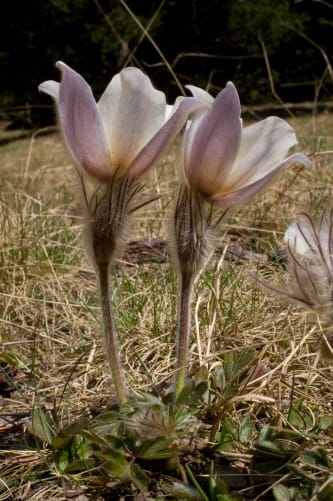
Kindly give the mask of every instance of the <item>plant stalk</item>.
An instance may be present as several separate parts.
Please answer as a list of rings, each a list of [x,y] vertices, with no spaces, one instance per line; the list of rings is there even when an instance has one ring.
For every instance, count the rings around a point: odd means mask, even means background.
[[[190,336],[191,320],[190,314],[191,310],[191,303],[193,287],[193,273],[186,271],[180,273],[179,298],[179,303],[177,316],[176,355],[176,368],[177,372],[176,379],[176,401],[184,387],[187,370],[189,341]]]
[[[96,265],[98,277],[102,311],[102,320],[105,344],[111,368],[111,372],[117,397],[118,402],[120,406],[124,405],[127,400],[127,389],[124,375],[120,359],[120,351],[118,342],[118,338],[115,327],[113,317],[110,294],[109,273],[109,263],[101,262]]]

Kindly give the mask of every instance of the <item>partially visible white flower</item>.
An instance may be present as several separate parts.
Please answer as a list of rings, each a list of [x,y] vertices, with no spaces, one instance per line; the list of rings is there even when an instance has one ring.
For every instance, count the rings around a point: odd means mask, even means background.
[[[324,209],[319,221],[315,221],[307,214],[301,214],[296,221],[292,222],[286,231],[284,239],[287,246],[289,280],[285,290],[280,292],[283,296],[291,301],[300,305],[308,311],[315,314],[324,330],[321,345],[321,356],[329,360],[333,360],[333,208],[331,205]]]
[[[328,206],[323,212],[319,221],[315,223],[310,216],[304,213],[299,215],[297,221],[292,222],[285,233],[284,240],[290,252],[299,258],[303,258],[314,266],[319,264],[325,269],[327,273],[333,281],[333,263],[332,259],[333,247],[332,224],[333,217],[332,214],[332,207]]]

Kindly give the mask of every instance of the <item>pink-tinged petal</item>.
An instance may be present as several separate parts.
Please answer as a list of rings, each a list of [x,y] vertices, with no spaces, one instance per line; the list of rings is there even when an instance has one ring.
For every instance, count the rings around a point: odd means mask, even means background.
[[[138,154],[132,163],[130,169],[130,175],[137,176],[144,172],[162,155],[165,150],[172,142],[184,126],[190,114],[206,108],[206,105],[194,98],[183,98],[179,103],[175,110],[169,119],[159,130]]]
[[[190,85],[186,85],[185,87],[191,92],[194,97],[202,101],[208,105],[211,106],[214,102],[214,97],[209,94],[208,92],[201,88],[196,86]]]
[[[39,91],[49,95],[57,102],[58,102],[59,96],[60,83],[55,81],[50,80],[42,83],[37,87]]]
[[[211,107],[204,115],[194,119],[185,133],[184,142],[184,174],[189,185],[204,195],[212,196],[219,190],[233,165],[238,151],[241,135],[240,103],[237,90],[230,81],[225,88],[219,93]]]
[[[230,172],[225,184],[225,189],[230,190],[235,190],[252,183],[265,176],[283,161],[291,147],[297,144],[296,136],[293,128],[285,121],[277,117],[269,117],[257,123],[243,129],[239,151],[233,167]]]
[[[58,108],[60,120],[66,142],[71,153],[76,163],[94,177],[100,180],[105,180],[111,177],[110,161],[104,134],[104,130],[91,89],[87,83],[79,74],[63,63],[58,62],[57,66],[62,72],[62,78],[59,93]]]
[[[98,102],[98,106],[102,119],[111,156],[112,169],[120,173],[126,171],[135,157],[144,146],[155,134],[165,121],[166,109],[166,101],[164,93],[157,90],[153,87],[149,78],[140,70],[130,67],[123,70],[113,78]]]
[[[304,154],[297,153],[292,155],[285,160],[273,170],[272,170],[265,176],[252,183],[234,191],[225,191],[211,198],[212,203],[218,206],[227,208],[242,204],[248,201],[256,195],[260,191],[267,187],[274,177],[283,170],[292,165],[296,164],[300,164],[306,167],[309,167],[310,163],[308,158]]]

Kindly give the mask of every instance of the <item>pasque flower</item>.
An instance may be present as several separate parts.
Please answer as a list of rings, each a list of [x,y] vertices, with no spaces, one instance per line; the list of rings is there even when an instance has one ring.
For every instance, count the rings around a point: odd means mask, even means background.
[[[103,316],[104,335],[119,403],[125,403],[127,396],[127,391],[119,357],[118,339],[115,330],[109,292],[109,271],[115,260],[126,237],[126,231],[131,214],[142,203],[136,202],[137,196],[141,189],[139,178],[160,156],[170,144],[185,124],[189,114],[205,106],[196,98],[181,98],[172,110],[166,104],[165,95],[153,87],[149,79],[141,70],[131,67],[123,70],[113,78],[97,103],[90,87],[82,76],[61,61],[56,65],[62,72],[61,82],[49,81],[44,82],[39,86],[39,90],[53,97],[56,103],[59,122],[65,142],[80,175],[86,218],[86,239],[89,253],[95,266],[99,283]]]
[[[178,271],[180,288],[177,325],[177,367],[176,398],[180,395],[184,386],[187,361],[190,321],[190,305],[193,281],[203,268],[214,247],[213,240],[216,221],[214,214],[214,206],[223,210],[217,221],[221,221],[231,207],[247,202],[262,189],[266,187],[279,172],[291,165],[297,163],[309,167],[310,163],[305,155],[296,153],[286,158],[289,149],[297,143],[294,131],[283,119],[271,117],[244,128],[242,125],[240,101],[235,87],[230,81],[215,99],[202,89],[192,86],[188,86],[192,94],[207,105],[207,109],[201,110],[189,121],[184,134],[180,163],[182,182],[179,192],[171,229],[172,253]]]
[[[146,171],[158,158],[181,130],[191,112],[202,106],[197,99],[182,99],[172,113],[167,105],[164,93],[155,89],[146,75],[140,69],[132,67],[126,68],[114,76],[97,103],[90,87],[81,75],[62,62],[55,64],[62,73],[61,83],[53,81],[46,81],[39,85],[39,90],[52,96],[56,101],[60,124],[66,143],[75,163],[98,180],[105,181],[112,179],[115,175],[119,177],[126,173],[136,177]]]
[[[310,168],[310,161],[304,154],[296,153],[286,158],[289,149],[297,143],[295,132],[287,122],[277,117],[270,117],[244,128],[242,126],[240,103],[237,91],[234,85],[230,81],[215,99],[203,90],[193,86],[188,86],[193,95],[207,103],[209,109],[196,119],[191,122],[185,133],[183,144],[182,165],[185,181],[189,186],[211,201],[215,205],[223,207],[230,207],[244,203],[251,199],[257,192],[267,186],[276,174],[290,165],[298,163]]]
[[[321,343],[321,353],[324,358],[333,361],[333,230],[333,206],[329,205],[323,211],[319,220],[315,220],[305,213],[300,214],[296,221],[292,222],[286,231],[284,239],[287,247],[288,269],[290,278],[284,291],[277,291],[291,302],[300,305],[309,312],[316,313],[324,330]]]

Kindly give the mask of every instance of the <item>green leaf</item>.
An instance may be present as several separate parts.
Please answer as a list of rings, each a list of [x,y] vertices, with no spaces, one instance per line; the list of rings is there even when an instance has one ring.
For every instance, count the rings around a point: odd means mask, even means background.
[[[247,443],[248,442],[252,439],[255,429],[253,424],[249,416],[244,416],[240,418],[239,429],[239,442],[243,443]]]
[[[83,471],[92,466],[96,463],[92,457],[93,450],[91,446],[90,442],[87,441],[85,437],[79,435],[75,435],[66,445],[66,447],[59,456],[58,461],[58,466],[60,471],[63,472]]]
[[[229,382],[239,378],[248,368],[250,364],[255,358],[258,355],[254,349],[248,349],[238,352],[230,352],[224,354],[224,371],[227,382]]]
[[[269,440],[272,434],[272,429],[270,426],[264,425],[260,430],[258,438],[258,442]]]
[[[28,365],[26,361],[25,361],[23,357],[9,350],[8,350],[1,353],[0,354],[0,364],[7,365],[17,368],[26,369]]]
[[[216,366],[213,373],[213,380],[212,378],[213,383],[220,392],[223,393],[225,389],[226,385],[226,380],[224,371],[221,366]]]
[[[64,470],[61,471],[64,473],[85,472],[95,466],[96,462],[94,458],[88,458],[90,459],[74,460],[70,461]]]
[[[219,500],[221,495],[224,495],[229,493],[228,488],[225,482],[218,476],[214,474],[214,463],[212,462],[211,464],[209,476],[209,489],[210,497],[212,501],[217,501]]]
[[[137,457],[144,459],[151,459],[149,460],[157,459],[161,459],[173,457],[178,455],[179,451],[174,448],[169,448],[169,445],[173,443],[175,439],[169,439],[162,437],[154,439],[145,440],[139,448],[136,453]]]
[[[193,380],[189,380],[186,384],[177,398],[176,405],[193,405],[197,403],[206,391],[208,387],[207,381],[200,382],[196,385]]]
[[[323,416],[318,419],[318,425],[319,430],[324,431],[328,429],[333,426],[333,416],[329,415],[327,416]]]
[[[216,439],[218,443],[216,449],[222,451],[230,450],[235,448],[235,441],[237,437],[238,433],[238,425],[233,419],[226,417],[221,425],[220,431],[218,433]]]
[[[333,479],[332,482],[331,482],[321,489],[316,493],[317,499],[319,501],[332,501],[333,499]]]
[[[272,488],[275,499],[275,501],[293,501],[294,497],[292,493],[290,492],[289,488],[285,486],[282,484],[276,484],[278,485],[273,485],[273,488]]]
[[[225,387],[223,392],[225,400],[231,398],[239,393],[239,386],[245,375],[250,366],[253,362],[257,356],[256,350],[252,349],[249,349],[238,352],[228,352],[223,355],[224,363],[223,369],[224,373]]]
[[[73,438],[77,434],[82,431],[82,430],[87,424],[87,420],[78,420],[78,421],[62,428],[58,433],[52,440],[51,445],[54,449],[63,449]]]
[[[96,457],[102,460],[103,466],[105,470],[120,479],[124,481],[130,479],[130,466],[128,462],[125,457],[123,452],[113,450],[101,453],[99,452],[95,453]]]
[[[217,450],[229,450],[232,448],[236,447],[235,442],[242,443],[247,443],[253,438],[254,428],[253,424],[248,416],[244,416],[240,418],[240,421],[235,421],[229,418],[227,418],[222,422],[220,431],[217,435],[217,439],[218,443]]]
[[[302,456],[303,461],[306,463],[317,467],[327,469],[325,468],[330,468],[330,461],[327,452],[322,448],[318,448],[316,449],[311,451],[305,452]]]
[[[53,438],[55,434],[55,425],[52,419],[47,416],[42,410],[41,408],[36,407],[32,409],[32,417],[31,421],[27,425],[28,430],[31,434],[49,445],[52,443]]]
[[[116,434],[119,427],[120,421],[120,417],[119,412],[110,412],[98,416],[94,419],[94,423],[89,429],[98,435],[104,438],[108,434]]]
[[[189,463],[185,463],[185,469],[190,479],[199,493],[201,497],[202,501],[209,501],[209,499],[208,497],[197,480],[190,467]]]
[[[292,473],[297,477],[298,477],[307,481],[314,482],[316,481],[316,479],[315,475],[312,475],[305,470],[301,468],[301,467],[293,463],[288,465],[288,470]]]
[[[66,470],[68,466],[70,461],[69,458],[69,454],[70,456],[69,450],[65,450],[60,454],[57,464],[58,462],[58,467],[60,471],[60,472],[64,473]]]
[[[302,431],[307,431],[312,429],[314,425],[313,417],[303,406],[303,400],[299,399],[294,403],[289,412],[288,417],[288,421],[291,426],[297,430]]]
[[[270,454],[270,455],[279,456],[284,456],[286,452],[282,449],[275,443],[271,441],[267,440],[260,440],[262,441],[257,441],[256,445],[256,449],[257,448]]]
[[[194,487],[182,483],[175,480],[172,485],[165,488],[166,494],[173,499],[178,500],[201,501],[202,501],[202,498],[198,492]]]
[[[149,478],[140,467],[138,464],[134,463],[130,465],[130,479],[133,483],[139,490],[143,491],[147,490],[150,481]]]

